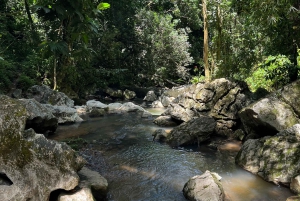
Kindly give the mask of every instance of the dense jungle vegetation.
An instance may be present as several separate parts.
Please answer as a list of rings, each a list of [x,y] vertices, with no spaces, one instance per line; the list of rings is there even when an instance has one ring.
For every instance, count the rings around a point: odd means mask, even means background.
[[[299,75],[300,61],[300,0],[280,0],[276,1],[258,0],[141,0],[108,0],[104,2],[93,0],[0,0],[0,93],[8,93],[14,88],[20,88],[24,90],[35,84],[46,84],[57,90],[62,91],[70,95],[82,95],[89,91],[108,86],[118,87],[125,86],[173,86],[177,84],[197,83],[201,81],[224,77],[245,81],[253,91],[262,88],[272,91],[296,79]]]

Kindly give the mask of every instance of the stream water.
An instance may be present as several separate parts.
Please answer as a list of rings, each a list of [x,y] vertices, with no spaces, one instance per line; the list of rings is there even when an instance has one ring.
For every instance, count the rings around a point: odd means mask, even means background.
[[[80,152],[89,162],[88,166],[92,169],[97,171],[108,180],[109,186],[108,201],[182,201],[186,200],[182,193],[183,187],[190,177],[202,173],[206,170],[217,172],[222,178],[222,183],[227,196],[233,201],[285,201],[286,198],[293,195],[289,189],[272,184],[264,181],[260,178],[248,172],[243,170],[235,165],[234,158],[241,143],[232,141],[224,144],[217,149],[213,149],[206,146],[193,146],[175,149],[166,144],[153,142],[152,134],[156,129],[161,128],[152,123],[152,119],[143,119],[132,113],[119,115],[110,115],[98,118],[90,119],[79,124],[60,126],[55,134],[50,138],[58,140],[74,137],[80,137],[91,143],[84,148]],[[151,113],[157,115],[162,111],[156,110],[150,110]]]

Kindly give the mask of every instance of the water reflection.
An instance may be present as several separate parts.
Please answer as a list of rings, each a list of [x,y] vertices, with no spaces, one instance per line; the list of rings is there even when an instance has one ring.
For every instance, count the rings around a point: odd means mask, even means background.
[[[240,146],[240,142],[229,142],[215,149],[205,146],[198,147],[192,146],[179,149],[174,149],[165,144],[152,141],[152,133],[160,127],[153,124],[151,119],[142,119],[138,116],[134,114],[127,114],[125,115],[111,115],[95,119],[76,125],[59,127],[57,134],[52,138],[60,140],[67,137],[78,136],[94,143],[85,148],[81,152],[89,163],[89,167],[100,172],[109,181],[109,201],[163,201],[181,201],[186,200],[182,194],[182,188],[189,178],[195,175],[200,174],[206,170],[214,171],[218,173],[223,177],[222,182],[228,197],[235,201],[252,201],[256,200],[267,201],[284,201],[288,197],[292,195],[288,189],[270,184],[255,176],[237,167],[234,162],[235,155]]]

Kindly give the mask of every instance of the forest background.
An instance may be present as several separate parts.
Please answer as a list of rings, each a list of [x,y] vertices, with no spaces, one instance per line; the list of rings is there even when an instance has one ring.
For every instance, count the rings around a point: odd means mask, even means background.
[[[62,91],[73,97],[83,96],[100,88],[132,86],[141,87],[153,86],[168,87],[184,84],[195,83],[223,77],[246,82],[252,91],[260,89],[272,91],[298,78],[300,65],[300,0],[280,0],[276,1],[260,0],[148,0],[136,0],[132,1],[118,0],[108,0],[104,2],[93,0],[0,0],[0,93],[8,94],[14,88],[25,90],[35,84],[46,84],[57,90]]]

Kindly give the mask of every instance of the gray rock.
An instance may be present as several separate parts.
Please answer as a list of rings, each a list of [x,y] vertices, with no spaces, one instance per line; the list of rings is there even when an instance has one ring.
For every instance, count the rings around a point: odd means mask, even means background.
[[[168,136],[168,133],[163,129],[157,129],[157,131],[156,129],[152,135],[153,136],[153,140],[164,141],[165,141]]]
[[[278,132],[288,128],[300,122],[297,116],[294,112],[291,106],[273,96],[269,96],[258,101],[242,109],[239,114],[247,135],[252,135],[250,134],[256,135],[260,137],[268,135],[274,135]]]
[[[175,119],[177,120],[186,122],[198,116],[196,112],[187,108],[185,108],[178,104],[172,103],[168,106],[167,110],[161,115],[168,116],[170,116]]]
[[[89,117],[93,118],[100,117],[104,116],[106,114],[106,110],[104,109],[98,108],[95,108],[91,109],[91,110],[89,114]]]
[[[183,189],[183,193],[186,199],[193,201],[223,201],[225,196],[224,195],[224,191],[222,186],[218,179],[215,175],[216,175],[216,173],[212,174],[211,172],[207,170],[204,174],[200,175],[197,175],[189,179],[189,181],[185,184]]]
[[[90,188],[86,187],[85,187],[80,188],[80,189],[73,193],[65,192],[61,193],[58,198],[57,201],[95,201],[95,200],[92,193]]]
[[[148,91],[146,95],[143,100],[150,102],[152,102],[158,99],[157,98],[157,97],[154,91]]]
[[[60,106],[64,106],[73,107],[74,105],[74,101],[72,100],[67,96],[64,93],[55,91],[49,88],[48,86],[44,85],[35,85],[33,86],[27,90],[26,95],[26,97],[30,99],[34,99],[40,103],[44,104],[48,104]]]
[[[20,99],[22,96],[22,90],[20,89],[15,89],[14,91],[13,89],[12,96],[14,98]]]
[[[87,108],[87,111],[90,112],[93,110],[91,109],[103,109],[107,111],[108,109],[108,105],[102,103],[102,102],[94,100],[89,100],[89,102],[88,100],[86,104]]]
[[[34,99],[20,99],[20,104],[21,104],[26,108],[27,114],[26,124],[26,128],[32,128],[38,133],[42,133],[53,132],[57,129],[58,125],[58,120],[52,113],[52,109],[50,109],[44,105],[39,103]]]
[[[108,112],[111,113],[119,113],[120,112],[119,108],[123,105],[120,103],[110,103],[108,106]]]
[[[249,139],[242,145],[241,149],[236,157],[236,163],[245,169],[251,172],[260,176],[267,181],[272,182],[276,184],[283,184],[289,186],[291,180],[294,176],[299,174],[300,165],[299,160],[300,162],[300,140],[300,124],[297,124],[287,129],[280,132],[274,136],[267,136],[260,139]]]
[[[52,113],[58,120],[58,122],[59,124],[70,123],[80,122],[84,120],[83,119],[79,117],[79,116],[76,109],[65,106],[55,106],[47,104],[44,104],[45,107],[49,108],[52,112]]]
[[[157,100],[153,102],[152,101],[151,107],[154,108],[163,108],[164,107],[161,102],[162,101]]]
[[[299,117],[300,115],[300,103],[299,99],[300,95],[300,80],[298,80],[290,84],[283,87],[282,89],[278,90],[277,95],[279,96],[287,103],[291,106],[292,106],[295,112]]]
[[[297,175],[297,176],[291,179],[291,182],[290,187],[291,191],[297,194],[299,194],[300,192],[300,175]]]
[[[18,100],[14,100],[4,96],[0,96],[0,139],[1,143],[0,150],[0,172],[6,175],[12,181],[13,185],[0,185],[0,200],[37,201],[44,201],[48,200],[51,192],[58,189],[70,190],[78,186],[79,178],[76,172],[84,166],[84,160],[75,153],[68,145],[51,140],[47,140],[43,135],[35,133],[32,129],[24,131],[27,116],[26,109]]]
[[[162,95],[160,99],[162,104],[164,107],[168,107],[171,102],[172,104],[172,101],[176,98],[172,97],[169,97],[165,95]]]
[[[136,97],[136,93],[133,91],[131,91],[127,89],[123,92],[123,96],[124,96],[126,100],[130,100],[135,98]]]
[[[201,116],[199,117],[183,123],[177,127],[176,127],[171,131],[169,137],[168,135],[167,142],[168,142],[173,146],[178,146],[185,145],[191,143],[197,142],[199,143],[205,141],[209,139],[214,130],[216,125],[216,121],[211,117],[205,116]]]
[[[106,197],[108,190],[108,184],[107,180],[98,173],[99,172],[93,171],[85,167],[83,167],[78,173],[81,181],[80,182],[79,186],[83,188],[84,187],[90,188],[95,199],[98,200],[102,200]]]
[[[179,125],[169,116],[160,116],[156,118],[156,120],[155,118],[153,122],[158,125],[161,126],[168,126],[166,127],[170,126],[171,127]]]

